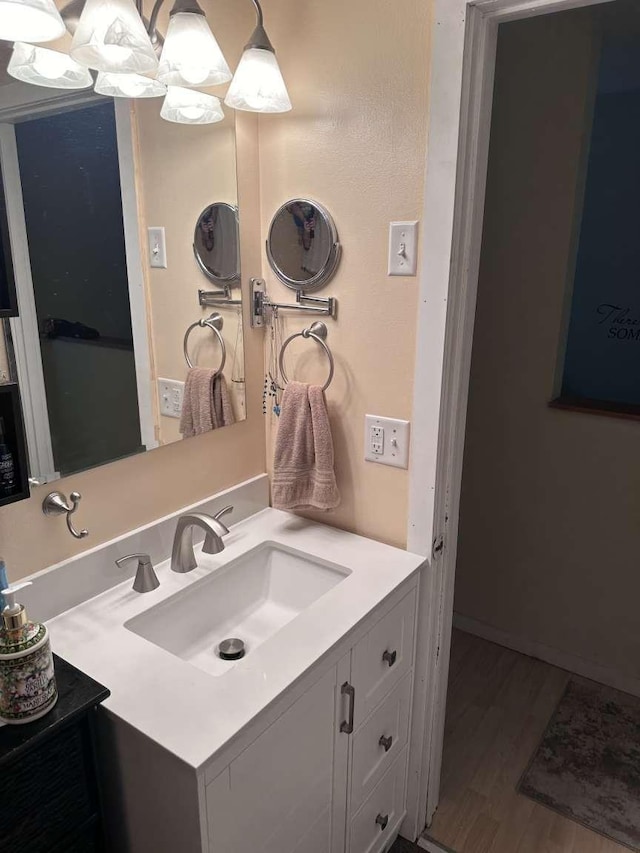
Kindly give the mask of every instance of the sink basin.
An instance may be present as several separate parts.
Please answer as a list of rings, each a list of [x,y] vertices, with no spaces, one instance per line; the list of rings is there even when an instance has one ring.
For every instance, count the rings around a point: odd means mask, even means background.
[[[231,637],[243,640],[247,656],[350,574],[349,570],[273,543],[265,542],[185,589],[125,623],[127,629],[210,674],[217,676],[225,674],[236,663],[219,658],[217,651],[220,642]]]

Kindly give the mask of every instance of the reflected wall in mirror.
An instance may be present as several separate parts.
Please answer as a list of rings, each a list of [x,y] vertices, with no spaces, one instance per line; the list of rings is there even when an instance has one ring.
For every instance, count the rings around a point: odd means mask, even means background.
[[[222,287],[240,284],[239,228],[237,207],[227,203],[217,202],[206,207],[198,218],[194,232],[194,256],[203,273],[212,281]]]
[[[295,290],[310,291],[324,286],[334,274],[340,258],[340,248],[336,226],[329,212],[320,203],[308,199],[299,198],[289,200],[278,209],[271,222],[266,245],[268,259],[271,267],[280,280],[287,286]]]
[[[156,99],[128,102],[83,95],[79,105],[73,97],[13,121],[5,112],[0,118],[0,157],[20,315],[5,322],[12,345],[0,357],[0,367],[21,385],[32,476],[44,482],[180,439],[181,401],[188,372],[183,350],[186,329],[212,313],[198,304],[198,291],[204,281],[192,254],[193,228],[202,210],[216,200],[237,209],[235,130],[233,114],[215,125],[189,126],[162,121]],[[224,380],[228,393],[227,424],[244,418],[244,365],[240,306],[218,307],[223,319],[221,332],[227,352]],[[189,338],[192,364],[215,371],[220,362],[220,342],[208,329],[199,327]],[[147,246],[147,227],[164,227],[167,259],[166,269],[150,268]]]

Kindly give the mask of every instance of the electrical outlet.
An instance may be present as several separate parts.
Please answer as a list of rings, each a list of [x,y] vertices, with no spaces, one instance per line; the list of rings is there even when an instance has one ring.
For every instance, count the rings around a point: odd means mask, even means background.
[[[184,392],[184,382],[170,379],[158,378],[158,390],[160,402],[160,413],[165,416],[175,418],[180,418],[181,416]]]
[[[410,421],[369,415],[365,415],[365,460],[400,468],[407,468],[409,456]]]

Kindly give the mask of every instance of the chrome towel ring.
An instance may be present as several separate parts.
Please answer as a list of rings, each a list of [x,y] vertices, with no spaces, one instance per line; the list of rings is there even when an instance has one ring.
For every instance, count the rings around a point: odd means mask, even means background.
[[[323,392],[327,389],[331,383],[334,373],[334,359],[332,353],[325,341],[327,334],[327,328],[324,323],[319,321],[313,323],[310,327],[292,335],[286,339],[281,348],[279,359],[279,363],[280,373],[286,385],[289,381],[284,366],[284,354],[288,345],[297,337],[310,338],[317,342],[324,349],[329,361],[329,374],[325,383],[322,387]]]
[[[221,362],[216,371],[217,374],[221,373],[224,368],[226,360],[226,347],[221,332],[223,324],[223,319],[219,313],[214,313],[209,317],[198,321],[190,325],[187,329],[184,337],[183,348],[184,356],[189,369],[194,367],[188,353],[188,338],[193,329],[200,327],[202,328],[207,327],[217,336],[221,349]]]

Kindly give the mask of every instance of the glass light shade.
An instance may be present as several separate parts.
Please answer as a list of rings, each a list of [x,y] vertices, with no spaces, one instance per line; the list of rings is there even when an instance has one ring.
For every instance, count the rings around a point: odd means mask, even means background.
[[[159,64],[148,34],[132,0],[87,0],[74,35],[71,48],[71,56],[77,61],[93,69],[118,73],[138,73],[155,72]]]
[[[0,39],[10,41],[33,42],[45,42],[54,40],[64,35],[66,28],[61,16],[52,0],[0,0]]]
[[[161,110],[161,117],[170,121],[187,124],[209,124],[223,120],[224,114],[220,101],[217,97],[194,90],[181,87],[169,86]]]
[[[187,12],[182,12],[171,15],[159,64],[158,79],[169,85],[184,86],[210,86],[228,82],[232,76],[228,65],[204,15]]]
[[[93,86],[93,80],[88,69],[78,64],[68,55],[59,51],[20,42],[15,42],[7,68],[8,74],[23,82],[41,86],[59,89],[84,89]]]
[[[278,113],[291,110],[292,106],[275,54],[262,48],[247,48],[243,54],[225,98],[225,104],[235,109],[257,112]]]
[[[108,72],[98,72],[96,84],[94,88],[97,93],[111,97],[144,98],[158,97],[166,94],[168,88],[158,81],[138,74],[119,74]]]

